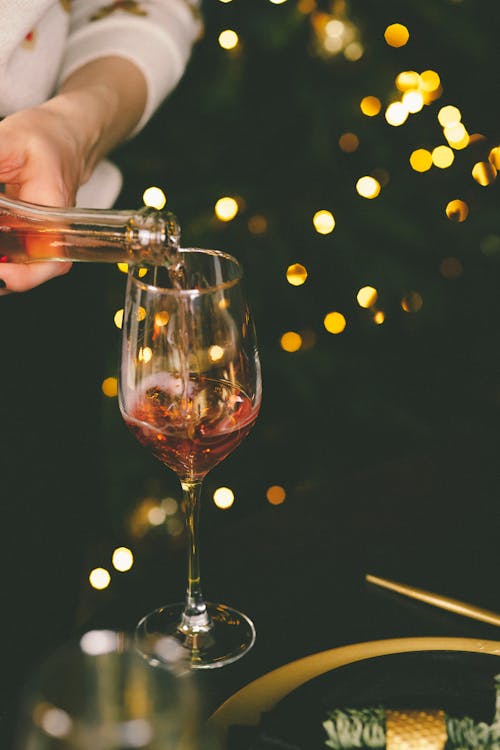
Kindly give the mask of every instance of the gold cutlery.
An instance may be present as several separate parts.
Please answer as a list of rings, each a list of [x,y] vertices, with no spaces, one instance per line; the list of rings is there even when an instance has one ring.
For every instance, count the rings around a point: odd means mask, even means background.
[[[452,612],[467,617],[487,623],[491,625],[500,626],[500,614],[468,603],[401,583],[393,581],[370,574],[366,574],[365,578],[367,582],[423,602]]]

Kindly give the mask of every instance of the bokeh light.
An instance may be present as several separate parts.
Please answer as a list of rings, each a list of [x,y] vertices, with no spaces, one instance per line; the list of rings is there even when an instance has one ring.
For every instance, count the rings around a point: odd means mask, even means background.
[[[449,202],[446,207],[445,211],[447,216],[451,221],[458,222],[462,222],[466,220],[469,212],[468,204],[462,200],[456,199]]]
[[[374,287],[370,286],[365,286],[360,288],[357,294],[356,298],[359,306],[366,309],[372,307],[376,302],[378,298],[378,292]]]
[[[112,554],[112,563],[115,569],[120,572],[125,572],[131,569],[134,563],[134,557],[132,551],[126,547],[122,546],[115,549]]]
[[[491,149],[488,156],[488,160],[497,170],[500,169],[500,146],[499,148],[498,146]]]
[[[421,148],[413,151],[410,157],[410,164],[413,169],[418,172],[422,173],[427,171],[431,168],[433,163],[432,154],[426,149]]]
[[[377,116],[381,110],[382,105],[380,100],[374,96],[366,96],[361,100],[360,104],[360,108],[363,114],[369,117]]]
[[[325,317],[323,322],[326,330],[330,333],[335,334],[339,334],[343,332],[346,327],[346,320],[345,316],[341,312],[333,311],[328,313]]]
[[[237,214],[239,209],[237,201],[232,197],[226,196],[218,199],[214,207],[215,213],[218,219],[225,222],[231,221]]]
[[[443,169],[449,167],[453,162],[455,157],[453,152],[451,148],[447,146],[442,145],[433,149],[432,154],[432,160],[434,165],[439,168]]]
[[[230,29],[227,29],[222,31],[219,35],[218,40],[219,44],[222,48],[226,50],[230,50],[235,49],[239,42],[238,34],[234,30]]]
[[[273,485],[268,488],[266,493],[266,497],[268,501],[271,505],[280,505],[285,501],[286,497],[286,491],[282,486],[278,485]]]
[[[420,75],[419,80],[419,84],[423,91],[428,92],[434,92],[439,90],[441,83],[439,74],[433,70],[424,70]]]
[[[158,311],[155,315],[155,326],[159,328],[164,327],[168,323],[170,316],[168,311],[164,310],[162,311]]]
[[[319,210],[314,214],[313,219],[313,224],[317,232],[321,234],[328,234],[332,232],[336,224],[335,219],[333,215],[330,211],[326,210]]]
[[[409,90],[404,93],[402,97],[402,102],[408,111],[410,113],[414,114],[422,110],[424,103],[424,99],[422,93],[418,91],[414,90]]]
[[[219,487],[214,491],[213,496],[213,500],[215,505],[220,509],[228,509],[233,505],[234,501],[234,493],[230,488],[226,487]]]
[[[143,194],[142,198],[145,206],[153,207],[159,210],[163,209],[166,203],[167,199],[166,195],[162,189],[158,187],[153,186],[146,189]]]
[[[115,326],[119,329],[121,329],[123,324],[124,308],[117,310],[114,316],[114,322]]]
[[[264,234],[267,230],[268,226],[268,222],[265,216],[258,214],[250,217],[248,221],[248,227],[249,231],[253,234],[258,235]]]
[[[396,101],[389,104],[386,110],[385,114],[385,118],[389,125],[396,127],[400,126],[406,122],[409,113],[407,108],[403,102]]]
[[[117,396],[118,392],[118,382],[116,377],[108,377],[103,380],[101,385],[101,389],[103,393],[106,397],[112,398]]]
[[[281,336],[280,343],[281,348],[285,351],[291,353],[298,351],[302,345],[302,338],[299,333],[292,331],[288,331]]]
[[[103,590],[109,586],[111,578],[109,571],[104,568],[98,567],[90,571],[89,576],[89,580],[90,584],[94,589],[99,590]]]
[[[308,274],[307,270],[303,265],[299,263],[291,264],[287,269],[286,276],[288,283],[294,286],[299,286],[304,284],[307,279]]]
[[[380,325],[384,323],[386,317],[384,312],[380,310],[378,310],[374,313],[373,318],[373,320],[376,325]]]
[[[379,182],[374,178],[370,176],[364,176],[357,180],[356,186],[356,190],[360,196],[369,199],[374,199],[379,195],[381,187]]]
[[[494,165],[490,161],[484,162],[477,162],[473,167],[472,172],[472,176],[477,183],[482,186],[487,186],[494,183],[497,175],[497,171]]]
[[[412,291],[403,297],[401,301],[401,306],[404,311],[410,313],[414,313],[419,312],[423,305],[423,299],[420,293],[415,291]]]
[[[394,23],[387,27],[384,33],[384,37],[388,45],[398,48],[407,44],[410,35],[407,27],[399,23]]]
[[[420,82],[420,78],[419,74],[415,71],[403,71],[399,73],[395,80],[396,86],[400,91],[404,92],[413,89],[418,89]]]
[[[463,264],[458,258],[454,257],[447,257],[442,260],[440,264],[440,273],[444,278],[454,280],[460,277],[463,273]]]
[[[224,348],[218,345],[211,345],[208,350],[208,354],[210,361],[215,362],[220,361],[223,357],[225,352]]]
[[[461,120],[462,115],[460,111],[456,106],[448,105],[441,108],[438,113],[438,120],[442,127],[458,124]]]
[[[346,132],[340,136],[339,141],[339,145],[340,149],[346,153],[352,153],[358,149],[359,145],[359,139],[357,135],[350,132]]]

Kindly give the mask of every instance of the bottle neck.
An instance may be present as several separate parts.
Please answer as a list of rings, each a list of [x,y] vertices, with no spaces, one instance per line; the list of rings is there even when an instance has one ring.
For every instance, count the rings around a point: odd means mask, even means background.
[[[64,260],[98,262],[142,262],[154,265],[173,263],[179,246],[180,232],[178,222],[172,213],[147,207],[136,210],[104,210],[80,208],[53,208],[12,200],[0,195],[0,256],[6,262],[31,262],[43,260]]]

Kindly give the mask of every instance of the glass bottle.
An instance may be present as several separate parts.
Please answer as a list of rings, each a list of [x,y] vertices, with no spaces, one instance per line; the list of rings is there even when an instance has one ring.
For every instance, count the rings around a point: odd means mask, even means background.
[[[0,194],[0,262],[22,263],[43,261],[124,262],[131,264],[172,265],[177,258],[180,236],[180,229],[176,217],[170,212],[147,207],[136,210],[108,210],[77,208],[53,208],[10,199]]]

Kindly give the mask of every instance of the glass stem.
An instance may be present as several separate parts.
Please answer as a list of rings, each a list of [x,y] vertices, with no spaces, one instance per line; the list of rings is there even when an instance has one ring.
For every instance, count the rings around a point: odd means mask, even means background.
[[[187,480],[180,480],[183,492],[185,523],[188,545],[188,584],[186,594],[186,602],[181,622],[180,629],[185,632],[192,632],[210,629],[211,623],[201,588],[199,553],[199,517],[202,480],[191,481]]]

